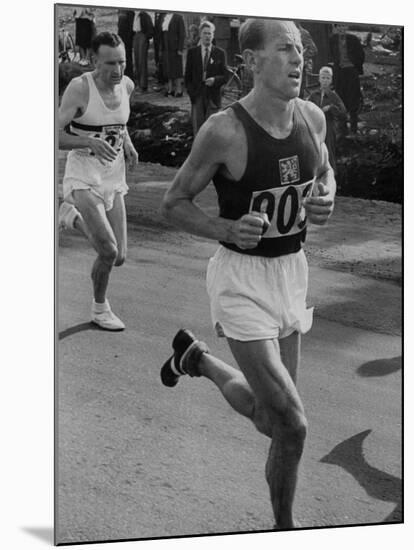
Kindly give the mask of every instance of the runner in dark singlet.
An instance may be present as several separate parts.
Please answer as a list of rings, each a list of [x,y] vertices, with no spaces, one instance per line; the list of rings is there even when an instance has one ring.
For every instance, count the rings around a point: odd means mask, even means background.
[[[324,143],[325,119],[319,108],[298,98],[303,64],[302,46],[299,31],[293,22],[248,19],[240,29],[241,48],[247,68],[254,74],[254,89],[237,104],[209,118],[196,137],[191,153],[179,171],[163,202],[163,211],[166,217],[188,232],[221,242],[219,249],[209,263],[207,274],[207,289],[210,297],[212,320],[218,334],[226,337],[240,370],[231,367],[209,353],[207,346],[187,330],[180,329],[173,340],[174,353],[161,369],[161,379],[166,386],[174,386],[182,375],[203,376],[213,381],[233,408],[252,420],[257,429],[272,440],[265,469],[277,528],[287,529],[298,526],[292,511],[299,465],[305,442],[307,426],[304,408],[295,386],[300,350],[300,335],[310,329],[313,311],[306,309],[307,265],[302,246],[305,239],[307,222],[325,224],[332,212],[335,190],[335,183]],[[193,200],[212,180],[217,190],[220,214],[214,217],[202,211]]]

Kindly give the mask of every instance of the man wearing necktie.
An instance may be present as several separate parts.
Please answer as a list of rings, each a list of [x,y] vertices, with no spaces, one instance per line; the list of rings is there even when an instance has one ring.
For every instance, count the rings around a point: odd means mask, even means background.
[[[191,101],[192,109],[192,122],[194,135],[196,135],[200,127],[209,116],[219,110],[221,106],[221,88],[226,81],[226,59],[224,50],[213,45],[214,32],[215,28],[211,22],[207,21],[203,21],[200,26],[200,44],[188,50],[185,72],[185,84]]]

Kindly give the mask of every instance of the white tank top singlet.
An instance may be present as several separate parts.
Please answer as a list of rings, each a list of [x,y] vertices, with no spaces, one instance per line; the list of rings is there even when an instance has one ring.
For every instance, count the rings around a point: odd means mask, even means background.
[[[115,109],[111,109],[106,106],[97,88],[91,72],[86,72],[85,76],[87,80],[89,88],[89,98],[87,107],[84,113],[79,117],[73,120],[69,126],[69,132],[76,135],[100,138],[106,140],[118,153],[123,150],[123,143],[126,131],[126,126],[130,112],[129,98],[126,85],[126,79],[124,76],[120,84],[121,88],[121,101],[119,106]],[[94,155],[89,149],[74,149],[75,154],[87,155]]]

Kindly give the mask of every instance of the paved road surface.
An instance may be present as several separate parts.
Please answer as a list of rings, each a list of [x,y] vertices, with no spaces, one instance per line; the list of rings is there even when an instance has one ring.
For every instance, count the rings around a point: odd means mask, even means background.
[[[95,329],[87,322],[91,298],[89,271],[94,255],[81,236],[68,232],[60,237],[58,284],[59,295],[58,330],[58,506],[57,536],[59,543],[262,530],[272,528],[272,515],[263,469],[269,442],[228,406],[211,382],[204,379],[183,379],[175,389],[164,389],[159,380],[159,367],[170,352],[171,337],[180,326],[190,326],[220,357],[233,362],[224,342],[215,338],[211,327],[204,278],[207,258],[214,252],[215,244],[170,230],[157,214],[157,202],[165,184],[146,184],[130,192],[129,260],[112,274],[109,296],[114,309],[127,324],[126,332],[114,334]],[[303,526],[326,526],[401,521],[401,348],[400,325],[401,289],[396,283],[330,270],[315,264],[311,271],[310,302],[318,307],[312,332],[303,339],[303,362],[298,382],[310,424],[296,502],[297,516]]]

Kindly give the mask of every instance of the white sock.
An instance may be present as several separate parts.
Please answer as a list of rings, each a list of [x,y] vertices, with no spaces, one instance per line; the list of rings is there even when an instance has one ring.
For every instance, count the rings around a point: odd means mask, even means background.
[[[181,376],[183,373],[177,370],[177,368],[175,366],[175,359],[174,355],[171,359],[170,363],[170,367],[173,373],[178,376]]]
[[[106,311],[110,310],[109,300],[108,302],[107,298],[104,303],[98,303],[93,300],[92,308],[94,313],[102,313]]]

